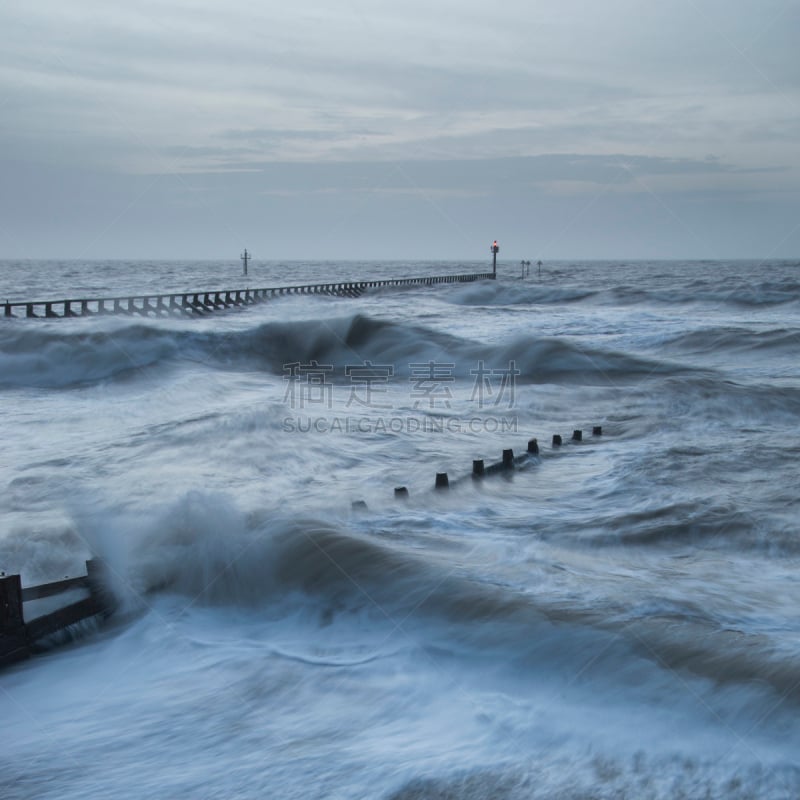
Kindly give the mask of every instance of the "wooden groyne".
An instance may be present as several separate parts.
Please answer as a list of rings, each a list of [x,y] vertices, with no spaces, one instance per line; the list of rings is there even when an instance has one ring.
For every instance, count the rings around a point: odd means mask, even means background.
[[[433,487],[436,491],[447,490],[459,483],[469,480],[480,481],[489,476],[496,475],[508,475],[517,469],[525,469],[531,462],[538,463],[540,459],[540,446],[537,438],[530,438],[527,443],[526,451],[520,455],[515,455],[512,448],[502,450],[501,460],[495,463],[486,464],[484,459],[473,459],[471,473],[454,480],[450,479],[447,472],[436,473]],[[407,500],[410,496],[407,486],[399,486],[394,488],[394,498],[400,500]],[[551,448],[554,452],[560,450],[563,444],[563,437],[559,434],[553,434]],[[570,443],[580,443],[584,441],[583,430],[575,428],[569,440]],[[353,511],[367,510],[367,503],[362,500],[356,500],[351,503]],[[602,437],[603,429],[601,425],[594,425],[592,429],[592,438]]]
[[[81,621],[100,615],[107,616],[113,611],[113,604],[101,581],[102,562],[90,559],[86,563],[87,575],[24,588],[19,575],[0,576],[0,668],[27,658],[36,650],[37,644],[47,637]],[[66,602],[54,601],[58,608],[38,614],[28,605],[30,619],[26,621],[25,605],[35,602],[67,594]]]
[[[358,297],[368,290],[377,288],[471,282],[497,278],[493,272],[348,282],[335,282],[273,287],[123,296],[115,297],[65,299],[61,300],[7,302],[3,305],[5,317],[45,318],[63,318],[118,314],[142,316],[196,315],[209,313],[223,309],[259,304],[284,295],[327,295],[349,297]]]

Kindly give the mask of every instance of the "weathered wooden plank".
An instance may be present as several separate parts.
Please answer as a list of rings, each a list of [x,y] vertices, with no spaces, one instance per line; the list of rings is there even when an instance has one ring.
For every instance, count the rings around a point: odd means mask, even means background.
[[[70,578],[55,582],[36,586],[26,587],[22,589],[22,601],[28,601],[49,597],[73,588],[88,586],[87,580],[87,576],[79,576],[81,577]]]
[[[56,611],[33,620],[26,625],[29,641],[33,642],[67,627],[96,615],[104,613],[105,609],[96,597],[92,596],[67,606]]]

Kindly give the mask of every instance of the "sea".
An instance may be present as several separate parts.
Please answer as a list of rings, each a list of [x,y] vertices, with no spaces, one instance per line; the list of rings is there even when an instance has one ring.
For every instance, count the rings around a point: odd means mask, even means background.
[[[800,261],[561,261],[529,266],[501,259],[496,280],[378,288],[357,297],[289,294],[252,306],[191,317],[0,318],[0,569],[31,585],[84,574],[87,558],[101,559],[118,609],[107,621],[84,621],[34,657],[0,672],[0,796],[5,800],[113,798],[368,798],[400,800],[800,797]],[[7,261],[0,263],[0,303],[485,272],[483,262],[251,262],[247,277],[231,262]],[[516,468],[493,471],[511,449]],[[474,461],[483,459],[486,475],[473,479]]]

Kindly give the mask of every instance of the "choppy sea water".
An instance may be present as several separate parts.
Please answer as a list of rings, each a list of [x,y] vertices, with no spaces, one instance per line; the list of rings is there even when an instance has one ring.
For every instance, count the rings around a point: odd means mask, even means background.
[[[0,714],[7,734],[0,755],[0,796],[7,798],[163,797],[168,798],[783,798],[800,796],[800,532],[798,528],[800,266],[799,262],[554,262],[522,279],[519,266],[501,262],[498,281],[378,291],[356,298],[294,296],[201,318],[0,319],[0,417],[4,436],[0,464],[0,571],[22,573],[24,585],[81,574],[86,557],[106,558],[121,607],[119,622],[0,673]],[[0,264],[0,300],[48,299],[483,271],[479,263],[254,263],[245,281],[237,264],[9,262]],[[521,455],[529,438],[538,437],[541,453],[512,474],[469,480],[473,458],[496,462],[506,447]],[[434,475],[446,471],[453,484],[448,492],[433,492]],[[408,487],[408,501],[394,499],[397,486]]]

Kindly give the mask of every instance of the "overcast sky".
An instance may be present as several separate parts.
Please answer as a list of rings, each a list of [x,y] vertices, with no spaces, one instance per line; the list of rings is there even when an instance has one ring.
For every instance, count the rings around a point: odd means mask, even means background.
[[[500,241],[502,259],[800,257],[800,2],[795,0],[565,0],[452,0],[125,0],[0,0],[0,258],[235,258],[245,245],[262,259],[486,259],[492,238]]]

